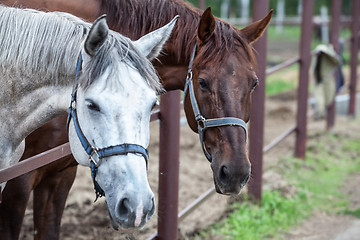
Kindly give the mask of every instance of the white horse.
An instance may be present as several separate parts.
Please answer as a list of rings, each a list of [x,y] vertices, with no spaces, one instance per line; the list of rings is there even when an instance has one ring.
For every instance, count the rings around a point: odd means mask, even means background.
[[[44,13],[39,11],[0,7],[0,169],[16,163],[20,158],[24,150],[24,140],[26,136],[52,118],[66,112],[70,104],[71,95],[73,95],[70,108],[69,139],[72,152],[79,164],[87,166],[93,165],[93,171],[97,172],[95,183],[100,191],[100,196],[105,194],[112,225],[119,230],[142,227],[153,214],[155,209],[154,196],[148,184],[146,171],[147,165],[147,153],[145,149],[149,141],[149,121],[152,108],[157,99],[156,94],[162,90],[159,80],[149,60],[157,56],[165,42],[171,34],[176,18],[164,27],[148,34],[134,42],[108,29],[105,18],[101,16],[92,26],[71,15],[63,13]],[[76,71],[79,83],[74,84]]]

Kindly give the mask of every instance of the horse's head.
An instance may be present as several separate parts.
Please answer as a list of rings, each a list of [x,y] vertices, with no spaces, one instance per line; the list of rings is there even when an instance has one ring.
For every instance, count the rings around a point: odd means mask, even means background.
[[[82,59],[80,76],[77,90],[73,94],[76,98],[70,109],[69,140],[74,157],[81,165],[90,166],[95,174],[94,179],[97,195],[105,195],[112,224],[115,230],[126,230],[142,227],[154,213],[155,209],[154,195],[149,186],[147,179],[147,153],[146,149],[149,143],[149,124],[151,111],[157,100],[157,94],[161,89],[161,85],[154,69],[149,61],[158,55],[163,45],[170,35],[176,19],[165,26],[144,36],[135,42],[109,30],[104,17],[99,17],[92,26],[81,50]]]
[[[198,26],[197,39],[197,49],[192,66],[192,73],[188,74],[193,77],[193,92],[199,105],[199,110],[197,120],[195,120],[196,111],[190,93],[186,95],[185,104],[185,110],[189,124],[193,131],[198,132],[199,127],[204,130],[199,131],[200,136],[203,140],[202,144],[204,152],[210,162],[213,172],[216,191],[223,194],[238,194],[250,178],[251,168],[246,149],[247,135],[247,128],[245,122],[249,122],[250,114],[251,94],[259,81],[256,75],[256,63],[250,44],[258,39],[266,28],[270,20],[272,11],[263,19],[248,26],[241,30],[236,29],[227,24],[215,19],[209,7],[203,14]],[[205,119],[216,120],[208,123]]]

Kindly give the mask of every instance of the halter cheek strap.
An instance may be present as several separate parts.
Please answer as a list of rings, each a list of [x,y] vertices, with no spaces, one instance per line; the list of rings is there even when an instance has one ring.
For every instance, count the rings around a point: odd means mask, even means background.
[[[246,124],[243,120],[239,118],[229,117],[218,118],[208,119],[201,115],[197,101],[195,96],[193,82],[192,65],[194,57],[195,57],[197,45],[196,47],[196,43],[190,59],[189,67],[184,90],[184,103],[186,98],[187,94],[189,94],[190,99],[195,118],[197,122],[198,128],[198,132],[200,140],[201,145],[204,153],[210,163],[213,159],[206,149],[204,142],[204,133],[207,128],[225,126],[239,126],[243,128],[245,132],[247,142],[248,138],[248,129]],[[185,107],[185,102],[184,105]]]
[[[148,152],[145,148],[140,145],[126,143],[114,146],[105,147],[100,149],[90,144],[80,127],[76,110],[76,105],[77,81],[82,61],[82,57],[81,52],[78,59],[77,65],[74,84],[71,96],[71,101],[68,114],[67,121],[67,129],[69,129],[69,124],[72,118],[73,119],[75,130],[80,141],[84,149],[89,157],[90,165],[92,180],[93,180],[96,197],[95,201],[100,197],[105,196],[105,193],[96,180],[96,175],[103,158],[112,156],[117,155],[127,155],[128,153],[137,154],[141,155],[145,160],[146,164],[146,168],[148,168]]]

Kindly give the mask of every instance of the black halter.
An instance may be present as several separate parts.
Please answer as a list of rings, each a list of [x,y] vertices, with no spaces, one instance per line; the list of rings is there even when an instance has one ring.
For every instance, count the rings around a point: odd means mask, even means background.
[[[78,137],[84,149],[87,153],[89,157],[92,178],[96,195],[95,202],[98,197],[106,196],[103,190],[99,185],[96,180],[96,176],[97,170],[101,163],[103,158],[115,155],[127,155],[128,153],[139,154],[143,156],[146,163],[146,167],[148,167],[148,152],[145,148],[140,145],[127,143],[114,146],[110,146],[105,148],[100,149],[90,144],[83,133],[80,127],[78,120],[76,109],[76,103],[77,83],[78,73],[80,69],[82,61],[82,57],[81,52],[78,59],[77,65],[74,84],[71,96],[71,101],[67,121],[67,129],[69,129],[69,124],[72,117],[75,129]]]
[[[196,52],[197,45],[195,44],[191,57],[188,70],[184,92],[184,107],[185,105],[185,101],[188,91],[190,96],[191,103],[195,118],[197,122],[198,128],[198,133],[200,138],[200,142],[204,153],[209,162],[211,162],[213,157],[208,153],[206,149],[203,141],[205,129],[212,127],[229,126],[241,126],[244,130],[246,135],[246,139],[248,139],[248,131],[246,123],[240,118],[228,117],[208,119],[201,115],[196,99],[194,91],[193,82],[192,65]]]

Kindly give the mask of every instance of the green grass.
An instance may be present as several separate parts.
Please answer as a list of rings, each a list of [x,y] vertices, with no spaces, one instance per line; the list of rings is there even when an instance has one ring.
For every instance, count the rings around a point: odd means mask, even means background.
[[[290,41],[299,41],[301,33],[301,28],[298,26],[283,26],[283,28],[281,32],[277,32],[276,27],[277,26],[271,25],[266,29],[268,29],[267,34],[269,42],[270,41],[285,41],[283,40]]]
[[[307,200],[307,196],[304,194],[298,194],[292,197],[285,197],[281,195],[279,191],[268,191],[263,192],[263,201],[262,206],[251,204],[250,202],[238,203],[233,206],[235,210],[226,221],[223,227],[219,228],[219,232],[227,239],[264,239],[264,238],[276,235],[279,227],[283,230],[287,229],[296,223],[297,223],[299,218],[308,216],[308,206],[297,204]]]
[[[346,214],[354,216],[358,218],[360,218],[360,208],[353,210],[345,209],[347,210],[343,211],[343,214]]]
[[[298,82],[298,69],[299,69],[298,65],[294,65],[290,67],[270,75],[266,77],[266,83],[265,90],[266,96],[271,96],[276,95],[280,93],[295,89],[297,88]]]
[[[303,160],[291,157],[282,159],[276,168],[284,177],[288,183],[296,189],[296,193],[285,196],[278,191],[267,190],[263,192],[263,198],[261,207],[246,200],[240,203],[235,203],[231,208],[231,214],[222,222],[200,232],[194,239],[227,239],[231,240],[250,239],[265,239],[270,238],[283,239],[286,232],[290,227],[300,223],[316,209],[333,214],[349,214],[360,218],[360,209],[352,210],[348,209],[349,204],[344,195],[340,190],[344,180],[349,174],[360,171],[360,138],[354,139],[349,139],[344,135],[336,135],[327,133],[314,143],[308,147],[307,156],[305,160]],[[320,139],[326,139],[326,143]]]
[[[295,89],[297,84],[294,82],[287,81],[282,79],[274,79],[273,81],[269,81],[266,83],[266,87],[265,92],[266,90],[266,96],[271,96],[279,94],[283,92],[284,92]]]

